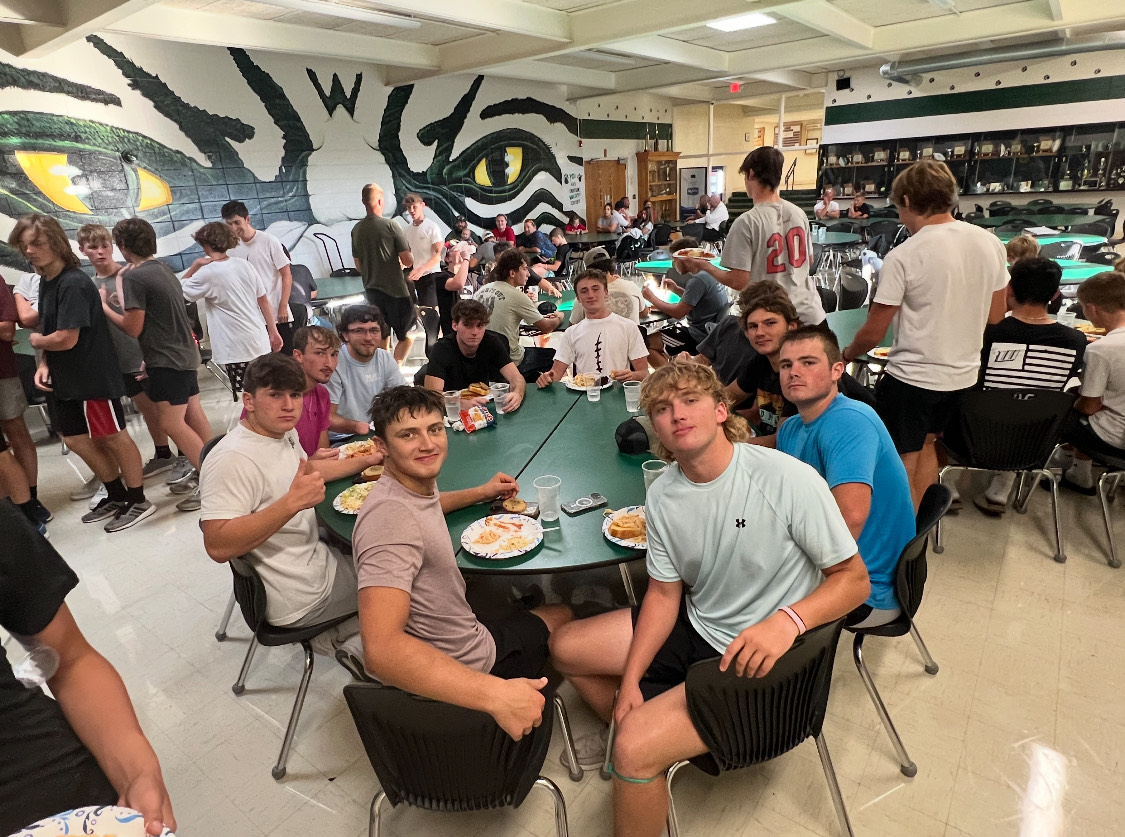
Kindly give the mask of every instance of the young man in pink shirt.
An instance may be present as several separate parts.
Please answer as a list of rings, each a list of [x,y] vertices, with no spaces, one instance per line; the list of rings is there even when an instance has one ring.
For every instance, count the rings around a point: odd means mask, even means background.
[[[293,356],[304,370],[306,382],[302,413],[295,427],[302,448],[310,458],[326,458],[339,455],[335,449],[329,448],[328,433],[331,403],[326,385],[337,368],[341,340],[338,335],[329,329],[317,325],[300,328],[294,335],[294,345]]]

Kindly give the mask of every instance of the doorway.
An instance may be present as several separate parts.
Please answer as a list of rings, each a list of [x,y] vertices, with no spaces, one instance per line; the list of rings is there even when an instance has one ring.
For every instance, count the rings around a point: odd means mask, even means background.
[[[627,194],[627,166],[615,159],[586,160],[584,167],[586,202],[586,223],[589,230],[593,231],[606,203],[612,204],[621,197]]]

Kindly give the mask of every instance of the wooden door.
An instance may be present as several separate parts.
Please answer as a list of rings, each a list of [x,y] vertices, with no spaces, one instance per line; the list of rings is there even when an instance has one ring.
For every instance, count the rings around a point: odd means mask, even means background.
[[[593,230],[606,202],[612,204],[626,194],[627,183],[626,166],[615,159],[611,160],[587,160],[584,165],[585,178],[586,214],[587,229]]]

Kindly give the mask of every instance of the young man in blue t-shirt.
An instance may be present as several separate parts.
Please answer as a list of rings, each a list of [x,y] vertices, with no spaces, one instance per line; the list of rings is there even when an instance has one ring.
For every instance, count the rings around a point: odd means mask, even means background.
[[[823,481],[808,466],[767,448],[740,443],[749,436],[744,419],[733,413],[714,371],[697,363],[676,361],[650,375],[642,387],[642,406],[654,425],[658,454],[674,462],[649,488],[646,502],[648,587],[641,608],[620,610],[565,625],[551,635],[553,662],[604,721],[613,715],[617,724],[613,756],[614,834],[656,837],[663,831],[668,802],[664,771],[673,763],[707,751],[688,713],[684,679],[693,662],[723,656],[721,667],[749,677],[765,676],[802,631],[838,619],[860,605],[869,593],[867,574],[850,533]]]
[[[779,373],[783,396],[797,407],[799,416],[783,423],[777,434],[777,449],[811,465],[826,481],[856,542],[870,577],[871,591],[866,603],[852,612],[847,624],[866,627],[892,622],[901,612],[894,590],[895,569],[904,546],[914,537],[916,527],[907,472],[882,421],[872,407],[842,395],[837,388],[845,366],[835,336],[821,328],[805,326],[786,333],[779,348]]]

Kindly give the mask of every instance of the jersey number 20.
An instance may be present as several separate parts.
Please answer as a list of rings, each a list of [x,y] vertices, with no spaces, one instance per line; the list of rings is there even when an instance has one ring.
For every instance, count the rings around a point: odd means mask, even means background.
[[[786,269],[786,260],[792,268],[799,268],[805,264],[807,257],[806,240],[801,227],[793,227],[783,236],[779,233],[772,234],[767,241],[767,274],[783,273]]]

